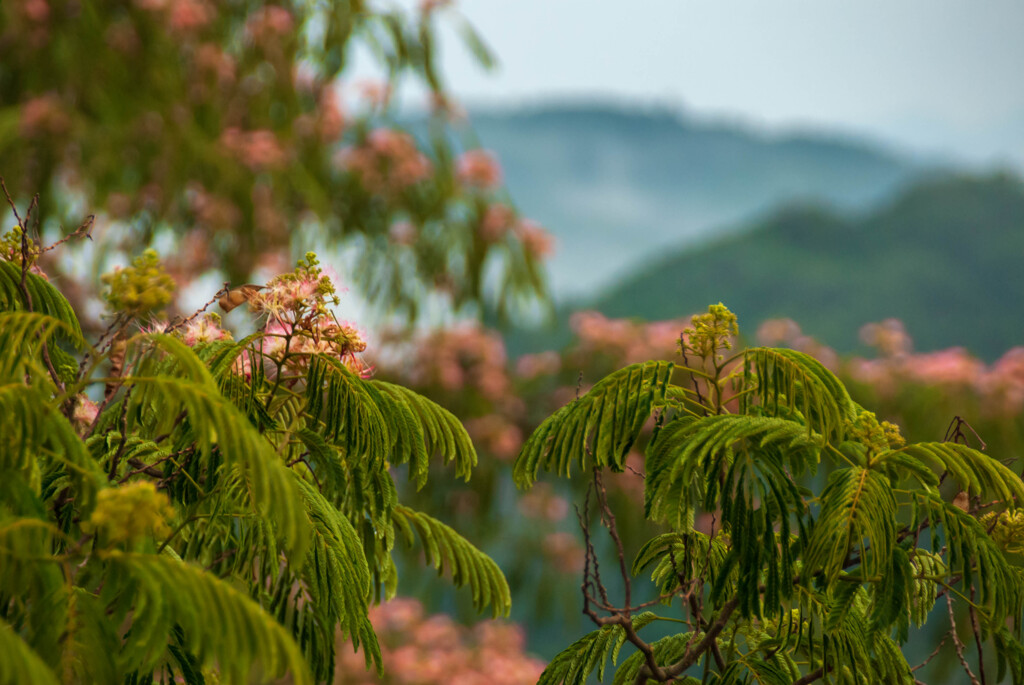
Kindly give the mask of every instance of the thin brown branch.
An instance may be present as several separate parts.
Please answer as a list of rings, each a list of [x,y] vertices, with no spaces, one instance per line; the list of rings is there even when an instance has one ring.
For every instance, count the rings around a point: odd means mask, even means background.
[[[915,672],[926,666],[931,661],[939,654],[949,636],[948,632],[942,639],[930,655],[921,663],[911,669],[911,672]]]
[[[822,678],[827,672],[831,672],[833,666],[829,665],[828,667],[822,666],[795,680],[792,685],[808,685],[813,682]]]
[[[950,635],[954,642],[958,658],[965,672],[973,685],[981,685],[981,683],[972,671],[968,663],[964,654],[964,645],[958,636],[951,596],[947,594],[946,599],[947,607],[951,625]]]

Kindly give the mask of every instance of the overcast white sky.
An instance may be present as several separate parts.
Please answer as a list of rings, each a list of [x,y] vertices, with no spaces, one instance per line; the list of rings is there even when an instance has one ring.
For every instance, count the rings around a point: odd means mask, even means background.
[[[482,72],[456,40],[445,40],[443,63],[451,88],[467,103],[534,103],[549,100],[611,98],[648,103],[674,103],[697,115],[723,115],[770,127],[812,126],[873,134],[914,147],[958,152],[976,159],[1024,158],[1024,0],[460,0],[456,7],[474,23],[498,55],[501,64],[496,72]]]

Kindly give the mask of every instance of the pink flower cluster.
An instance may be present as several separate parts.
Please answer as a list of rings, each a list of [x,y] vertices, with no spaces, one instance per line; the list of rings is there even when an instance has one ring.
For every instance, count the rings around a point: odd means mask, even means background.
[[[515,226],[517,218],[515,211],[507,205],[499,202],[489,205],[483,215],[480,226],[480,234],[484,241],[492,243],[500,240]]]
[[[342,361],[348,369],[363,377],[370,377],[373,369],[358,356],[367,349],[365,334],[350,322],[319,318],[310,326],[298,326],[292,322],[275,319],[270,321],[264,329],[265,336],[261,341],[261,353],[275,363],[284,361],[287,354],[286,367],[294,371],[305,369],[312,355],[318,354],[336,357]]]
[[[347,124],[346,117],[339,102],[336,92],[333,88],[323,87],[319,93],[317,101],[317,109],[315,113],[304,114],[297,117],[292,127],[297,136],[305,138],[314,136],[322,142],[334,142],[341,137]]]
[[[522,244],[526,252],[537,259],[543,259],[551,256],[555,249],[555,242],[553,237],[538,223],[530,219],[520,219],[513,228],[515,234]]]
[[[241,223],[243,216],[241,209],[229,198],[206,191],[201,185],[195,183],[190,185],[187,192],[190,208],[193,213],[198,224],[203,228],[213,232],[226,231],[231,231]]]
[[[288,158],[288,154],[284,146],[272,131],[264,129],[252,131],[243,131],[235,127],[229,127],[222,132],[220,142],[226,151],[252,170],[257,171],[269,169],[278,169],[284,166]]]
[[[522,429],[506,417],[497,413],[479,417],[466,419],[463,424],[477,448],[504,461],[510,461],[515,458],[524,440]]]
[[[670,360],[676,358],[681,332],[691,324],[689,318],[647,323],[633,321],[626,319],[610,319],[595,311],[582,311],[572,315],[570,325],[579,340],[569,351],[570,360],[577,366],[595,354],[611,357],[617,367],[654,359]]]
[[[528,491],[521,496],[518,502],[519,510],[527,517],[544,520],[553,523],[561,522],[568,515],[570,508],[568,501],[556,493],[550,483],[544,482],[538,482]]]
[[[251,13],[246,22],[245,27],[246,36],[256,45],[270,45],[292,32],[294,25],[294,19],[291,13],[283,7],[274,5],[258,8]]]
[[[467,324],[435,332],[418,343],[418,354],[413,373],[414,381],[429,384],[437,384],[447,391],[455,391],[473,387],[486,399],[493,401],[506,397],[510,390],[510,381],[507,371],[507,359],[504,344],[498,335],[472,324]]]
[[[562,364],[561,356],[555,351],[547,351],[539,353],[523,355],[516,361],[516,372],[519,377],[528,381],[536,378],[555,375],[560,371]]]
[[[173,33],[182,34],[188,34],[198,31],[213,21],[216,16],[215,8],[203,0],[173,0],[169,5],[167,24]]]
[[[545,663],[524,654],[525,637],[521,628],[513,624],[486,620],[467,630],[445,615],[426,616],[421,604],[415,600],[399,598],[370,609],[370,617],[381,645],[384,668],[383,677],[366,671],[362,654],[355,654],[347,644],[340,643],[338,666],[335,682],[344,685],[369,685],[373,684],[406,685],[525,685],[537,682]]]
[[[765,321],[759,329],[758,338],[762,344],[783,344],[810,354],[835,371],[873,389],[882,397],[891,397],[901,389],[910,386],[922,386],[959,394],[966,393],[973,395],[995,414],[1012,415],[1024,410],[1024,347],[1012,348],[993,364],[987,365],[960,346],[927,353],[913,353],[913,340],[900,320],[892,319],[865,325],[860,332],[861,340],[878,350],[879,356],[873,359],[854,357],[842,363],[832,349],[803,334],[796,323],[787,319]]]
[[[418,149],[411,135],[397,130],[386,128],[377,128],[370,133],[362,144],[345,148],[339,153],[338,160],[341,167],[357,175],[365,189],[371,193],[396,194],[428,178],[432,172],[432,163]]]
[[[26,137],[49,136],[58,136],[67,133],[71,126],[71,117],[68,109],[56,94],[48,93],[29,100],[21,106],[20,119],[20,126],[21,134]]]
[[[367,79],[355,83],[354,88],[358,94],[360,100],[373,109],[383,109],[387,107],[391,100],[393,94],[393,90],[391,84],[384,81],[372,80]]]
[[[222,340],[228,340],[232,338],[231,334],[220,327],[220,317],[214,314],[207,314],[193,319],[182,328],[181,335],[183,342],[190,346]]]
[[[764,321],[758,329],[755,337],[760,345],[767,346],[783,345],[810,355],[814,357],[832,371],[837,371],[841,365],[838,355],[829,347],[820,343],[812,337],[804,334],[798,324],[794,320],[786,319],[773,319]],[[890,336],[889,340],[895,344],[896,340]]]
[[[193,55],[193,65],[200,76],[211,77],[221,86],[225,86],[234,83],[236,76],[237,66],[234,58],[228,54],[218,45],[214,43],[203,43],[197,47]]]
[[[458,159],[456,165],[456,175],[459,181],[467,186],[483,190],[492,190],[501,185],[503,177],[501,168],[496,158],[492,152],[481,149],[475,149],[464,152]]]
[[[550,564],[558,571],[568,574],[577,574],[583,570],[585,559],[585,551],[581,542],[575,534],[564,532],[554,532],[546,535],[542,542],[542,549]]]
[[[89,399],[83,394],[78,394],[75,399],[73,412],[71,418],[77,433],[81,436],[85,436],[97,417],[99,412],[98,405]]]
[[[205,0],[135,0],[134,4],[141,9],[154,13],[163,13],[165,24],[170,31],[180,37],[188,37],[211,23],[216,17],[217,11],[215,7]]]

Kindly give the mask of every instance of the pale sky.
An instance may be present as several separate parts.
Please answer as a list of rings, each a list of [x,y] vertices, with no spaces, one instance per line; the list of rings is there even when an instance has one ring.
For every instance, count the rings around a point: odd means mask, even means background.
[[[501,61],[496,72],[481,72],[453,35],[444,40],[443,69],[454,92],[469,104],[526,103],[572,99],[618,99],[644,103],[675,104],[697,116],[723,116],[770,128],[806,126],[869,134],[913,148],[961,154],[981,161],[1002,157],[1024,160],[1024,0],[459,0],[456,7],[472,21]]]

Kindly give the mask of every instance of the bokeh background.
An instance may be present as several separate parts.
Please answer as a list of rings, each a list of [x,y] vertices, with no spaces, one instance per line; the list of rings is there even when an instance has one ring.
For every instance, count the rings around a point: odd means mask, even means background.
[[[295,2],[269,12],[259,3],[112,1],[90,5],[46,0],[6,0],[0,17],[0,171],[20,201],[43,192],[49,234],[95,210],[98,239],[52,267],[100,327],[99,275],[147,244],[161,248],[179,280],[179,311],[195,310],[225,282],[265,278],[313,247],[350,287],[342,313],[366,327],[375,371],[433,397],[461,417],[479,448],[482,462],[471,482],[402,496],[452,523],[503,565],[514,591],[513,623],[474,625],[467,598],[405,560],[398,601],[375,613],[396,683],[493,682],[531,682],[544,662],[589,627],[580,613],[579,578],[584,553],[574,511],[583,489],[551,480],[524,495],[510,483],[511,462],[526,435],[549,413],[624,363],[672,357],[687,317],[721,300],[739,315],[743,342],[787,345],[815,354],[852,386],[857,400],[901,425],[910,440],[940,440],[957,415],[969,422],[981,447],[1002,459],[1021,457],[1024,391],[1024,89],[1017,87],[1024,62],[1024,5],[1016,0],[771,0],[557,0],[402,2],[394,11],[410,18],[402,74],[380,41],[351,38],[344,63],[304,64]],[[611,485],[628,548],[651,534],[641,517],[642,481],[629,471]],[[929,683],[956,682],[953,653],[942,653],[921,677]],[[361,663],[343,661],[338,682],[364,682]],[[140,68],[161,78],[133,88]],[[161,95],[177,88],[187,96],[175,105]],[[75,48],[91,56],[85,66],[74,61]],[[218,44],[202,32],[243,42]]]

